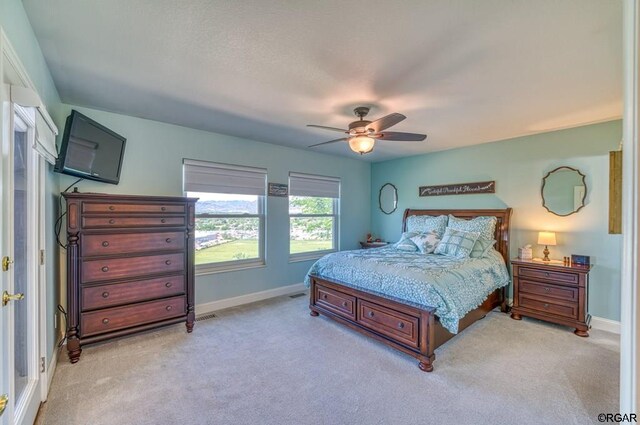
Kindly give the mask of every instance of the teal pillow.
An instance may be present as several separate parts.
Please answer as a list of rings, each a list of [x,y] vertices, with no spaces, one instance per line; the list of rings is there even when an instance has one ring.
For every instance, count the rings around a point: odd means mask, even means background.
[[[492,247],[493,247],[497,240],[491,240],[483,239],[479,238],[476,242],[470,254],[470,258],[484,258]]]
[[[418,247],[419,251],[423,254],[429,254],[433,253],[436,247],[440,241],[440,239],[435,232],[430,232],[428,233],[421,233],[414,236],[409,239]]]
[[[494,216],[480,216],[469,220],[458,218],[450,214],[449,216],[447,227],[452,229],[466,232],[479,233],[481,239],[489,241],[495,238],[495,230],[497,222],[497,218]]]
[[[447,226],[448,217],[446,215],[434,216],[423,215],[421,216],[411,216],[407,218],[407,232],[425,233],[434,232],[441,239]]]
[[[411,252],[415,252],[419,250],[418,246],[410,239],[415,236],[419,233],[413,232],[404,232],[401,237],[399,241],[395,244],[395,248],[402,251]]]
[[[479,234],[474,232],[466,232],[452,229],[447,226],[444,236],[433,253],[458,258],[468,258],[476,243],[479,237]]]

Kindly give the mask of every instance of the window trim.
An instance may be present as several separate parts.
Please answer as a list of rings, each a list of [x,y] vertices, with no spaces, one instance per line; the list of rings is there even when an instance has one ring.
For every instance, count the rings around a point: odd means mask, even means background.
[[[199,264],[195,264],[195,253],[194,251],[195,276],[257,268],[266,267],[266,253],[265,249],[266,229],[266,215],[265,211],[266,195],[253,195],[258,197],[258,214],[212,214],[208,213],[202,214],[195,214],[195,221],[199,218],[259,218],[258,243],[258,258],[232,260]],[[218,193],[216,192],[189,192],[185,191],[185,197],[190,193]]]
[[[288,238],[289,242],[289,263],[317,260],[327,254],[339,251],[340,231],[340,198],[330,198],[333,200],[332,205],[332,214],[293,214],[289,213],[289,234]],[[327,250],[309,251],[291,254],[291,218],[296,218],[298,217],[306,218],[323,217],[330,217],[334,218],[334,227],[332,237],[332,248]],[[320,198],[317,196],[307,196],[313,198]],[[297,197],[302,195],[293,195]]]

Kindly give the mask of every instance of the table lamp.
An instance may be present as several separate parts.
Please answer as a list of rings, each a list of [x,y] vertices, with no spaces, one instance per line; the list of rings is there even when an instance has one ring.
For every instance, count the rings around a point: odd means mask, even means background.
[[[548,247],[549,245],[554,246],[556,245],[556,236],[555,232],[539,232],[538,239],[538,245],[545,245],[545,248],[543,252],[544,256],[543,261],[550,261]]]

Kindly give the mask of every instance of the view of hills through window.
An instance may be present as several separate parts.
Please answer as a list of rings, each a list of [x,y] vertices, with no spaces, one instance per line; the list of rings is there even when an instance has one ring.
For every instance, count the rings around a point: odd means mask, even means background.
[[[261,214],[260,197],[255,195],[218,194],[194,192],[189,192],[187,196],[200,198],[196,204],[195,259],[196,264],[205,264],[241,260],[260,259],[260,239],[263,232],[260,228]],[[290,223],[290,254],[327,250],[332,249],[334,225],[333,208],[333,199],[297,197],[292,196],[289,203]],[[327,215],[309,217],[304,215]]]

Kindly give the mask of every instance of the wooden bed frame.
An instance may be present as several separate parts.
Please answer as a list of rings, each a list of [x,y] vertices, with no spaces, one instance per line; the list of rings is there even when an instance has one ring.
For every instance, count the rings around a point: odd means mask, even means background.
[[[421,309],[344,285],[312,274],[310,292],[310,315],[317,316],[321,313],[351,328],[412,356],[419,360],[419,367],[422,371],[431,372],[435,358],[435,349],[455,336],[444,328],[432,308]],[[406,221],[409,216],[420,215],[452,215],[460,218],[469,219],[480,216],[493,216],[497,217],[496,234],[496,249],[501,253],[507,264],[509,260],[509,226],[512,208],[502,209],[455,210],[428,210],[406,209],[403,218],[403,231],[406,231]],[[491,293],[481,305],[464,316],[459,323],[459,333],[476,321],[485,317],[488,312],[500,305],[502,312],[507,312],[506,297],[506,286]]]

